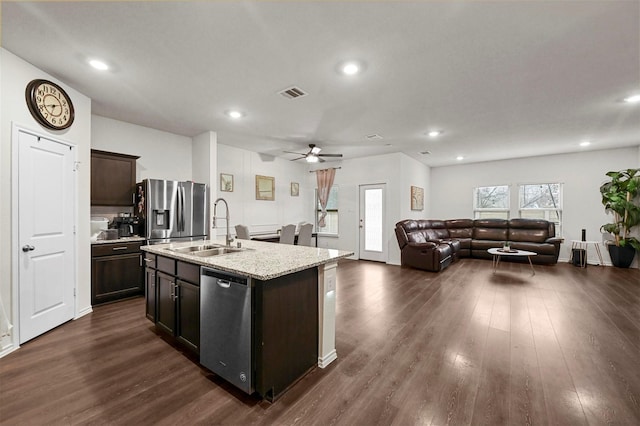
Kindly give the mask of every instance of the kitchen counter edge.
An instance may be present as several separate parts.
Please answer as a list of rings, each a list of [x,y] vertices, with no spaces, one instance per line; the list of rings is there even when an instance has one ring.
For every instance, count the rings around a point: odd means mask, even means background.
[[[141,250],[154,254],[249,277],[265,281],[346,258],[355,254],[350,251],[261,242],[248,240],[238,240],[247,251],[216,256],[206,257],[200,257],[190,254],[176,252],[167,249],[196,245],[217,244],[224,245],[224,240],[207,240],[203,241],[175,243],[142,246]]]

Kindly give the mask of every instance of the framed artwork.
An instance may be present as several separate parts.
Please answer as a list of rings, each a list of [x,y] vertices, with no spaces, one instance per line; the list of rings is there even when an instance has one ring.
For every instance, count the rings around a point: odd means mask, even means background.
[[[230,174],[221,173],[220,176],[220,191],[227,192],[233,192],[234,186],[233,176],[234,175]]]
[[[256,200],[271,200],[271,201],[275,199],[275,178],[273,177],[264,176],[256,175]]]
[[[424,189],[416,186],[411,186],[411,210],[417,210],[422,211],[424,208]]]
[[[299,183],[295,182],[291,182],[291,186],[290,190],[291,196],[299,196]]]

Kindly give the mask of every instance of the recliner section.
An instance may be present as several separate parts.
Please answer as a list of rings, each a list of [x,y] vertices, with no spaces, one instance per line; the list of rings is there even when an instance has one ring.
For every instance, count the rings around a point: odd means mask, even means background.
[[[468,257],[488,259],[493,257],[486,251],[490,248],[501,248],[506,241],[510,242],[512,248],[534,252],[538,255],[532,257],[532,262],[540,264],[557,264],[562,239],[555,237],[555,223],[544,220],[519,218],[509,220],[496,219],[404,220],[397,223],[395,230],[401,253],[401,264],[425,270],[437,272],[442,270],[458,259]]]

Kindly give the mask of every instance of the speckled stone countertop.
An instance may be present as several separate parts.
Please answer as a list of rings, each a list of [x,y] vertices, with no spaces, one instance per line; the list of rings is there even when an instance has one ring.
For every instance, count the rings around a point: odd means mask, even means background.
[[[351,256],[354,252],[338,250],[246,240],[235,240],[231,245],[235,248],[238,241],[249,250],[210,257],[200,257],[184,253],[179,253],[166,249],[197,245],[217,244],[224,245],[224,239],[192,242],[185,242],[142,246],[142,250],[152,253],[212,268],[250,277],[261,280],[268,280],[328,263]]]
[[[145,241],[145,237],[132,236],[134,237],[123,237],[115,239],[111,239],[91,240],[91,244],[97,244],[118,243],[125,243],[132,242]]]

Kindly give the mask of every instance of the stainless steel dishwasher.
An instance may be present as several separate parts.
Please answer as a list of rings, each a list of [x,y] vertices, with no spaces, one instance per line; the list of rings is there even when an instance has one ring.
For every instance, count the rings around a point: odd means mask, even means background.
[[[247,393],[251,394],[254,390],[253,363],[252,354],[252,280],[248,277],[235,275],[230,273],[213,269],[201,267],[200,334],[200,363],[213,372]]]

